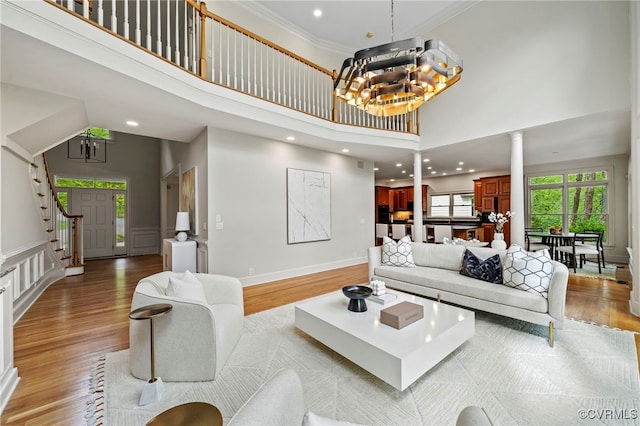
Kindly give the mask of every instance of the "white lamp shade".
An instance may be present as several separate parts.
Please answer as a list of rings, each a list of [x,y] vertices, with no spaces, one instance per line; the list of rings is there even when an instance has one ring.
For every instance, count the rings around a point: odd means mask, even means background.
[[[177,212],[175,228],[176,231],[189,231],[190,229],[189,218],[189,213],[187,212]]]

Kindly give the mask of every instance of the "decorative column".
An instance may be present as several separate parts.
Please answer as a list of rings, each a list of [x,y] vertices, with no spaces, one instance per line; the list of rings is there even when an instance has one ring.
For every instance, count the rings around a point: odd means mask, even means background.
[[[423,235],[423,216],[422,193],[422,158],[420,152],[416,152],[414,155],[414,195],[413,214],[414,234],[412,237],[414,242],[421,242],[427,237]]]
[[[510,210],[513,214],[510,220],[511,224],[511,244],[516,244],[525,248],[524,228],[525,218],[524,195],[524,180],[523,157],[523,131],[510,132],[511,142],[511,162],[510,195]]]

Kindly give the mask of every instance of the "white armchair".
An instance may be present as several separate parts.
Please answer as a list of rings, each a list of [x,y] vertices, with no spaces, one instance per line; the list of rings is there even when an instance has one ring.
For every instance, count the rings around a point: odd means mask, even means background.
[[[132,300],[131,311],[143,306],[167,302],[173,306],[172,312],[154,319],[154,338],[155,372],[164,382],[177,381],[203,381],[214,380],[238,342],[243,329],[244,315],[242,285],[238,279],[230,276],[207,274],[193,274],[202,283],[207,303],[189,299],[181,299],[166,295],[170,276],[181,278],[184,274],[167,271],[146,277],[137,284]],[[145,321],[130,320],[130,371],[137,378],[148,380],[150,376],[150,341],[149,324]]]

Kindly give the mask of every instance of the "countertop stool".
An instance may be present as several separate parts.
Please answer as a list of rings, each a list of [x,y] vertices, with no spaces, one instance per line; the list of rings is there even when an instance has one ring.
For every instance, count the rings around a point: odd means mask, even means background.
[[[155,376],[154,340],[153,323],[153,319],[172,311],[172,305],[163,303],[144,306],[130,312],[129,318],[133,320],[149,320],[150,328],[150,357],[151,377],[148,382],[144,385],[139,402],[139,405],[143,406],[160,400],[164,391],[164,385],[161,378]]]
[[[158,415],[145,424],[148,426],[223,426],[223,418],[218,408],[210,404],[203,402],[189,402],[169,409]]]

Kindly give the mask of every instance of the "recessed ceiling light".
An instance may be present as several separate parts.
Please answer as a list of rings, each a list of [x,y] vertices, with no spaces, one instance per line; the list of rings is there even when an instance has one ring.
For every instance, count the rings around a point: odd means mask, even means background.
[[[402,173],[404,174],[407,172],[404,170],[402,170]]]
[[[375,168],[372,170],[377,171],[380,169],[378,167],[373,167]]]
[[[345,148],[341,150],[343,153],[348,153],[349,151],[349,149]]]
[[[395,179],[390,179],[390,182],[395,182]]]
[[[409,177],[414,177],[414,175],[412,174],[410,174]]]
[[[287,135],[286,140],[290,141],[294,141],[295,139],[295,137],[293,136],[288,136]]]
[[[448,174],[445,172],[443,172],[442,175],[445,176]]]
[[[463,169],[461,167],[457,167],[456,170],[456,171],[460,171]]]
[[[313,15],[317,18],[321,17],[322,15],[322,10],[318,9],[316,9],[313,11]]]
[[[475,169],[469,169],[470,174],[471,173],[475,172]]]
[[[464,163],[465,162],[461,161],[457,164],[462,165],[464,165]]]
[[[433,168],[430,166],[426,168],[429,170],[430,170]]]
[[[400,167],[403,165],[401,163],[397,163],[396,166],[396,167]]]
[[[131,120],[127,120],[129,121],[126,121],[126,124],[130,126],[135,127],[139,125],[139,123],[135,121]]]
[[[435,174],[438,172],[434,171],[431,171],[431,174]]]
[[[424,160],[423,158],[423,162],[428,162],[431,160],[429,158],[425,158]]]

